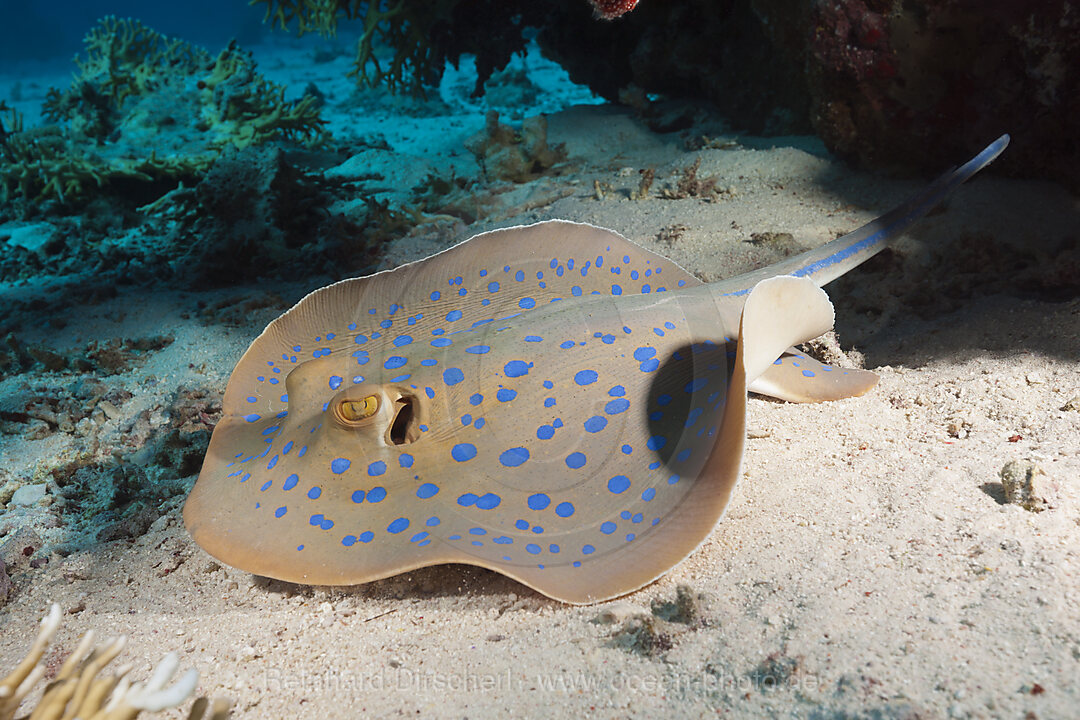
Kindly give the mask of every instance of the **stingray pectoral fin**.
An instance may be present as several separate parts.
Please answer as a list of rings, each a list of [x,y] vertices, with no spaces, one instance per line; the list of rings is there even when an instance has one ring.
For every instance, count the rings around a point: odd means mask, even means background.
[[[748,384],[754,384],[790,346],[815,338],[831,329],[834,318],[833,307],[826,294],[807,279],[788,276],[779,276],[759,282],[752,290],[743,309],[741,320],[739,351]]]
[[[841,368],[824,364],[802,353],[788,352],[775,361],[765,372],[750,384],[749,391],[792,402],[821,402],[859,396],[873,388],[879,380],[875,373],[865,370]]]

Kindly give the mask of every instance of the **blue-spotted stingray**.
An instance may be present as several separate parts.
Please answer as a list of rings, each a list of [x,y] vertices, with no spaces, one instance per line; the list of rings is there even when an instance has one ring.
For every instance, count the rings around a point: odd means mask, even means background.
[[[493,569],[562,602],[591,603],[619,596],[648,584],[693,552],[719,521],[741,472],[748,390],[792,401],[821,401],[861,395],[877,382],[873,373],[823,365],[792,348],[831,329],[834,311],[821,286],[870,258],[1002,152],[1009,140],[1004,135],[966,164],[946,174],[904,204],[848,235],[769,267],[706,285],[682,268],[606,229],[559,220],[486,232],[424,260],[316,290],[271,323],[246,351],[230,379],[204,465],[184,508],[184,522],[196,542],[219,560],[252,573],[307,584],[357,584],[436,564],[461,562]]]

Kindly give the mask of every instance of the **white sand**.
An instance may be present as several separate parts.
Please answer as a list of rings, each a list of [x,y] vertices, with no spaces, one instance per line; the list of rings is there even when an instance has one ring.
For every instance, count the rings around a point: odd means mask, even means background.
[[[934,293],[948,272],[952,241],[969,236],[1004,248],[1051,249],[1080,230],[1076,199],[1052,184],[993,178],[991,168],[903,240],[891,275],[857,269],[834,296],[842,346],[857,345],[882,382],[864,397],[816,406],[751,399],[745,473],[725,516],[701,548],[656,583],[621,600],[587,608],[560,605],[492,572],[461,566],[436,567],[353,588],[296,587],[218,565],[189,539],[174,507],[139,539],[99,545],[15,574],[16,592],[0,612],[0,671],[14,666],[30,644],[35,624],[53,600],[68,612],[57,644],[69,650],[83,630],[126,634],[138,677],[170,649],[202,673],[199,693],[235,697],[237,718],[468,717],[875,717],[1071,717],[1080,702],[1080,412],[1060,409],[1080,393],[1080,301],[1025,299],[1007,282],[955,300]],[[752,232],[787,232],[809,247],[867,221],[921,185],[847,170],[810,138],[760,140],[727,133],[734,147],[686,153],[682,135],[652,135],[626,110],[577,107],[550,117],[550,139],[569,148],[573,171],[501,194],[491,217],[469,229],[449,224],[402,239],[387,248],[386,265],[417,259],[483,229],[557,217],[608,226],[708,279],[732,275],[778,258],[746,242]],[[171,333],[178,339],[143,365],[108,381],[136,394],[100,436],[104,445],[143,408],[163,424],[162,408],[179,384],[223,387],[233,364],[273,311],[240,328],[200,325],[195,303],[271,291],[292,303],[311,286],[266,284],[210,294],[133,291],[92,307],[61,331],[27,329],[20,337],[65,348],[89,339]],[[476,175],[462,141],[482,125],[482,112],[455,99],[452,77],[444,88],[450,114],[436,119],[333,115],[335,131],[384,132],[396,156],[381,171],[415,162]],[[60,433],[40,441],[0,436],[0,466],[18,480],[57,463],[88,441]],[[998,472],[1011,459],[1032,459],[1057,485],[1051,508],[1038,514],[1001,501]],[[726,191],[717,202],[659,199],[655,194],[696,157]],[[700,596],[694,623],[661,619],[681,584]],[[48,497],[37,507],[0,509],[0,534],[44,517]],[[652,198],[628,200],[643,167],[658,171]],[[262,67],[277,72],[295,66],[286,42]],[[656,239],[662,228],[686,226],[671,246]],[[650,650],[640,616],[653,617],[656,645]],[[32,382],[66,385],[73,376],[31,377]],[[605,199],[595,199],[594,179],[613,186]],[[287,77],[298,91],[306,81],[303,69]],[[317,66],[330,82],[342,68]]]

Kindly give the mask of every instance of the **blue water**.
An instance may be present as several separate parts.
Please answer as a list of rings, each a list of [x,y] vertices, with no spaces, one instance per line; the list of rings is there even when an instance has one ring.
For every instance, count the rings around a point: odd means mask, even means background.
[[[68,60],[82,48],[82,37],[102,16],[132,17],[163,34],[180,37],[200,45],[216,48],[235,38],[242,44],[249,44],[258,40],[270,29],[262,23],[264,6],[249,7],[244,0],[189,0],[182,2],[148,2],[137,0],[116,0],[84,2],[46,2],[42,0],[0,0],[0,63],[24,60],[48,60],[62,58]]]

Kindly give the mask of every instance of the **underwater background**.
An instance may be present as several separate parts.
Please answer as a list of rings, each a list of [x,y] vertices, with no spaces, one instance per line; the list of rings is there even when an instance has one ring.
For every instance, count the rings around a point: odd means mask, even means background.
[[[49,680],[86,630],[129,637],[123,657],[139,681],[170,651],[199,673],[191,695],[231,700],[233,717],[481,716],[608,717],[1068,717],[1080,701],[1080,144],[1080,17],[1073,2],[701,0],[470,0],[48,3],[0,2],[0,677],[22,661],[53,602],[61,608],[40,671]],[[725,518],[697,552],[655,583],[622,599],[590,607],[565,607],[495,573],[463,565],[426,568],[353,588],[311,587],[262,578],[217,563],[189,538],[179,513],[200,469],[233,366],[266,325],[315,288],[422,259],[487,230],[558,218],[606,226],[707,281],[731,277],[824,243],[868,221],[1005,132],[1013,141],[1000,159],[886,252],[826,287],[836,307],[836,330],[814,347],[827,362],[876,370],[882,382],[866,397],[813,406],[751,399],[744,476]],[[8,709],[0,681],[0,719],[29,715],[45,683]],[[1018,477],[1029,493],[1021,501],[1005,490]]]

